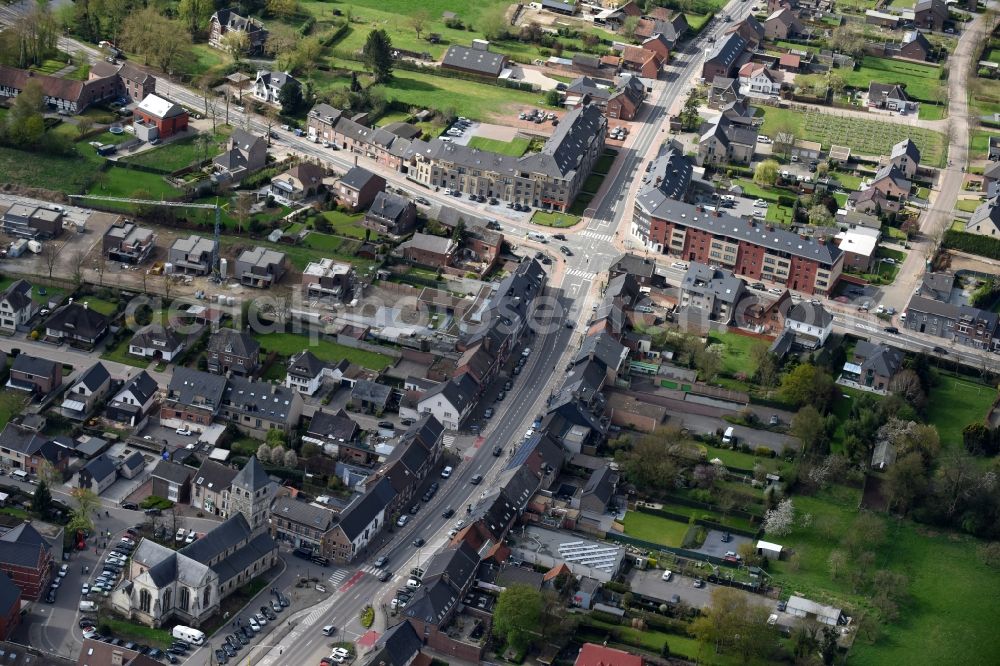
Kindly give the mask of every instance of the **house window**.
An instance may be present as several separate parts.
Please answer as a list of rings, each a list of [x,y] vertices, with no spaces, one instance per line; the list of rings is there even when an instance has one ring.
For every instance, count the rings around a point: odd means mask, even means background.
[[[139,604],[141,612],[148,613],[150,612],[151,604],[151,594],[146,590],[144,589],[140,591],[139,598]]]
[[[203,599],[203,607],[206,608],[210,605],[211,597],[211,587],[206,587],[204,592]]]
[[[188,587],[182,587],[180,593],[180,597],[179,608],[185,612],[189,610],[190,600],[190,593]]]

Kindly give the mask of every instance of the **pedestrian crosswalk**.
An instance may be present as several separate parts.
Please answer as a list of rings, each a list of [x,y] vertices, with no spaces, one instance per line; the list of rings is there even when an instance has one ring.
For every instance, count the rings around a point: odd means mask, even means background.
[[[342,569],[340,570],[336,570],[329,576],[328,581],[335,585],[340,585],[347,576],[348,572]]]
[[[585,237],[603,241],[606,242],[612,242],[613,238],[611,234],[605,234],[594,231],[589,230],[585,230],[580,233],[580,235]]]
[[[443,434],[443,443],[446,448],[451,448],[455,442],[456,436],[450,433]]]
[[[567,275],[575,277],[580,277],[588,280],[593,278],[595,274],[591,272],[586,271],[579,269],[572,268],[567,270]]]

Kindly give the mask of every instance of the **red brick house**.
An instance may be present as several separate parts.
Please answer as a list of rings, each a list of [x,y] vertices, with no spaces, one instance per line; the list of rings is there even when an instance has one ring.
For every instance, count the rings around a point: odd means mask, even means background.
[[[130,62],[122,64],[116,64],[100,61],[91,65],[88,81],[116,77],[115,94],[125,97],[134,102],[139,102],[155,91],[156,77]]]
[[[38,601],[52,576],[54,565],[50,546],[41,535],[30,523],[25,522],[0,536],[0,572],[5,573],[20,590],[22,597]]]
[[[207,427],[213,422],[221,407],[227,384],[226,377],[178,366],[172,376],[166,396],[161,407],[160,416],[161,422],[169,422],[168,427],[188,426],[193,425],[195,430],[203,430],[199,426]]]
[[[625,70],[631,71],[642,77],[646,78],[657,79],[664,59],[654,51],[648,50],[642,47],[629,45],[623,49],[621,67]]]
[[[449,238],[420,233],[416,233],[411,239],[400,245],[403,257],[409,261],[426,266],[437,268],[448,266],[451,262],[457,248],[456,243]]]
[[[610,97],[606,105],[606,115],[609,119],[634,120],[646,94],[645,85],[636,77],[630,76],[625,78],[624,85]]]
[[[48,395],[61,385],[62,373],[61,365],[52,360],[36,357],[23,353],[15,357],[11,368],[8,386],[21,390],[36,392],[43,395]]]
[[[7,641],[20,622],[21,598],[21,590],[8,576],[0,576],[0,641]]]
[[[158,138],[165,139],[176,134],[187,130],[189,118],[186,110],[177,104],[155,94],[149,94],[143,100],[134,110],[135,123],[137,127],[136,136],[141,138],[138,130],[140,124],[150,128],[155,127]]]

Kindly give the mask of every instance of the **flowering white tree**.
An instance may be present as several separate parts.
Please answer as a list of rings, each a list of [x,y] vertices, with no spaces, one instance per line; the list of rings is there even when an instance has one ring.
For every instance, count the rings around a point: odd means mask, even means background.
[[[261,444],[258,448],[256,456],[261,463],[267,463],[271,461],[271,448],[266,444]]]
[[[768,535],[781,536],[789,533],[794,523],[795,513],[793,504],[791,499],[787,498],[780,501],[776,507],[768,511],[764,517],[764,527],[765,531]]]

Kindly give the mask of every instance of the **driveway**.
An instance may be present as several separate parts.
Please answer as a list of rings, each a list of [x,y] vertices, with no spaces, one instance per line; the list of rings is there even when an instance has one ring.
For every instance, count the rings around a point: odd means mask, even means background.
[[[627,581],[631,590],[636,594],[668,604],[673,595],[677,595],[682,602],[694,608],[705,608],[710,606],[712,592],[716,586],[706,581],[702,588],[694,588],[694,578],[674,573],[669,581],[662,581],[663,570],[659,569],[646,570],[632,569]],[[751,602],[773,610],[775,602],[767,597],[733,588],[746,595]],[[705,576],[709,574],[711,568],[704,568]]]
[[[743,536],[735,534],[730,534],[730,541],[726,542],[722,541],[723,532],[718,530],[709,530],[704,543],[700,548],[695,549],[695,551],[703,554],[721,558],[724,557],[727,551],[738,552],[739,545],[746,543],[753,544],[753,539]]]

